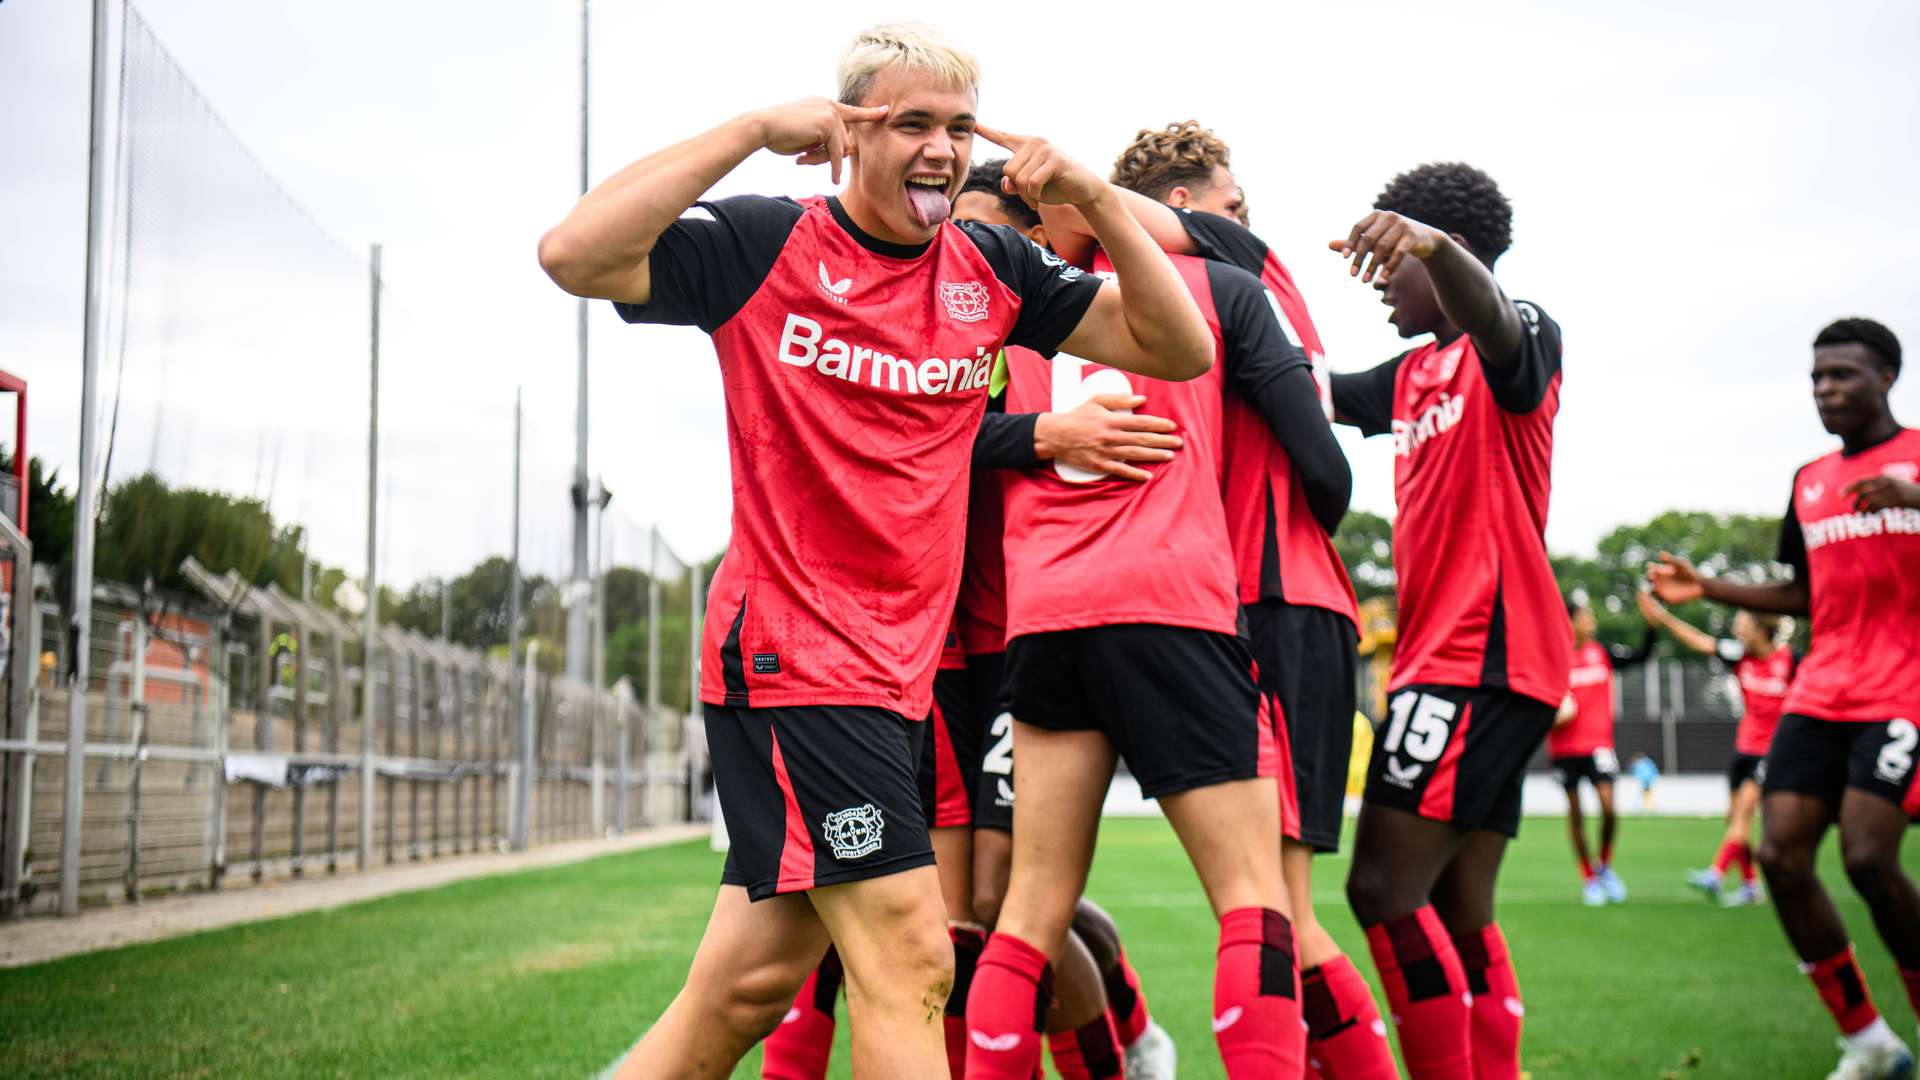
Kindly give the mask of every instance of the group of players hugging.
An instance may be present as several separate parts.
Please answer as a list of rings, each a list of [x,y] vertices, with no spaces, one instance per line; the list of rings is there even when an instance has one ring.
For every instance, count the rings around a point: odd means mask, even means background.
[[[1369,986],[1315,916],[1311,858],[1338,845],[1355,699],[1356,604],[1330,535],[1346,510],[1352,478],[1328,420],[1394,439],[1398,647],[1353,840],[1346,894],[1385,990],[1407,1072],[1416,1078],[1517,1078],[1524,1005],[1493,903],[1502,853],[1518,827],[1524,766],[1568,709],[1573,630],[1543,544],[1561,367],[1560,327],[1536,304],[1507,297],[1492,270],[1509,243],[1511,208],[1489,176],[1463,164],[1426,164],[1397,176],[1330,246],[1352,278],[1379,291],[1410,350],[1366,372],[1332,375],[1290,272],[1252,232],[1224,144],[1195,122],[1140,133],[1106,181],[1046,142],[979,122],[976,61],[931,29],[891,24],[860,33],[841,63],[838,96],[753,111],[627,166],[588,194],[540,243],[541,265],[566,292],[611,300],[626,321],[697,326],[711,336],[724,384],[733,498],[733,536],[708,598],[700,687],[720,802],[732,837],[719,895],[682,990],[620,1065],[621,1077],[722,1077],[762,1042],[765,1077],[823,1077],[843,990],[857,1078],[1031,1078],[1047,1052],[1061,1077],[1171,1077],[1176,1056],[1108,914],[1082,896],[1116,760],[1155,798],[1188,854],[1219,925],[1211,1023],[1227,1076],[1369,1080],[1400,1075]],[[1814,646],[1792,679],[1766,771],[1763,867],[1789,937],[1849,1040],[1840,1076],[1892,1076],[1907,1052],[1873,1008],[1845,932],[1811,868],[1819,836],[1837,821],[1848,867],[1914,992],[1920,992],[1920,901],[1895,856],[1920,791],[1912,782],[1920,693],[1907,666],[1920,650],[1920,433],[1899,428],[1886,410],[1899,344],[1876,322],[1842,320],[1815,341],[1814,397],[1843,449],[1801,470],[1781,542],[1791,580],[1737,585],[1669,559],[1650,570],[1652,589],[1670,603],[1704,597],[1756,613],[1811,613]],[[702,198],[740,163],[764,149],[829,169],[837,196]],[[969,167],[980,140],[1011,156]]]

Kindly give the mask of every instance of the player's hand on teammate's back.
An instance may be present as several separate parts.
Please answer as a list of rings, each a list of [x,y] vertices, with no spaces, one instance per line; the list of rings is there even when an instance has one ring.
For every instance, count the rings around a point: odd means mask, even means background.
[[[1363,283],[1373,283],[1377,277],[1383,287],[1404,258],[1410,254],[1424,261],[1449,239],[1446,233],[1392,211],[1374,210],[1354,224],[1346,238],[1330,241],[1329,249],[1350,260],[1350,276],[1359,275]],[[1370,254],[1373,260],[1362,272]]]
[[[976,125],[976,135],[1008,150],[1012,154],[1004,168],[1002,191],[1021,198],[1031,206],[1068,204],[1082,206],[1110,193],[1109,184],[1095,173],[1068,156],[1044,138],[1008,133],[983,125]]]
[[[1658,562],[1648,564],[1648,579],[1653,593],[1668,604],[1678,604],[1700,599],[1705,593],[1696,569],[1687,560],[1662,551]]]
[[[833,183],[840,184],[842,160],[852,154],[851,125],[881,121],[888,113],[889,106],[852,106],[816,96],[755,113],[764,147],[777,154],[796,157],[799,165],[829,164]]]
[[[1152,474],[1133,463],[1165,463],[1183,443],[1170,419],[1131,412],[1145,403],[1143,395],[1097,395],[1070,411],[1042,413],[1035,426],[1036,450],[1040,457],[1110,477],[1145,482]]]
[[[1845,492],[1853,497],[1856,512],[1868,513],[1895,507],[1920,508],[1920,484],[1904,481],[1892,476],[1878,475],[1855,480],[1846,487]]]

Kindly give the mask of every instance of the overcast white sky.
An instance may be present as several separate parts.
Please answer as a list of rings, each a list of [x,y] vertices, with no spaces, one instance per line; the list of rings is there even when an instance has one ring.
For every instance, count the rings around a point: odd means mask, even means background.
[[[1102,169],[1139,127],[1197,116],[1229,140],[1260,231],[1294,270],[1337,369],[1366,368],[1400,349],[1372,292],[1350,283],[1324,241],[1345,231],[1394,172],[1426,160],[1468,160],[1493,174],[1516,206],[1515,246],[1499,268],[1510,293],[1537,301],[1563,324],[1567,349],[1549,543],[1585,551],[1610,527],[1674,507],[1778,514],[1793,467],[1830,447],[1810,404],[1806,375],[1812,333],[1839,314],[1872,314],[1920,346],[1920,218],[1913,195],[1920,154],[1920,6],[1908,2],[1512,4],[1381,2],[1200,7],[1184,22],[1160,5],[983,3],[918,11],[898,6],[677,5],[598,0],[594,13],[593,178],[747,108],[830,90],[837,51],[866,22],[911,15],[936,21],[982,57],[982,119],[1013,130],[1041,132]],[[385,575],[402,580],[459,569],[506,546],[512,394],[524,383],[529,417],[529,562],[550,573],[564,566],[574,397],[574,307],[538,271],[533,244],[577,194],[578,10],[574,3],[143,0],[145,19],[240,138],[327,231],[355,250],[382,240],[390,291],[383,410],[392,477]],[[77,451],[88,71],[87,4],[74,0],[7,0],[0,12],[0,364],[33,385],[32,449],[72,473]],[[706,340],[694,330],[626,327],[602,304],[593,309],[593,468],[616,494],[618,554],[639,556],[639,525],[654,523],[689,558],[725,543],[729,499],[720,384]],[[223,422],[253,424],[252,446],[211,452],[315,526],[317,557],[357,568],[364,559],[364,348],[276,373],[279,385],[216,376],[174,389]],[[726,180],[718,192],[816,193],[827,176],[763,154]],[[1356,507],[1391,513],[1391,448],[1342,435],[1356,472]],[[1920,424],[1920,372],[1896,387],[1896,416]],[[301,302],[263,284],[234,301],[264,312]],[[181,450],[159,462],[194,480],[217,463]],[[159,382],[182,380],[147,353],[129,351]],[[165,437],[192,440],[192,414]]]

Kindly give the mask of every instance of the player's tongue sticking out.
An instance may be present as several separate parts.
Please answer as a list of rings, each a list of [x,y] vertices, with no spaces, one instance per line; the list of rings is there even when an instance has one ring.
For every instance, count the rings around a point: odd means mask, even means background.
[[[945,183],[929,184],[910,178],[906,183],[907,199],[915,220],[922,228],[930,228],[939,225],[947,219],[951,211]]]

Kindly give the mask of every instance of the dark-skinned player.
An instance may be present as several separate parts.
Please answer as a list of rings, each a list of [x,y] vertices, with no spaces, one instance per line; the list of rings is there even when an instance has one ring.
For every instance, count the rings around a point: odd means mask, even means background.
[[[1505,847],[1518,828],[1524,767],[1547,733],[1568,687],[1570,624],[1544,546],[1554,423],[1559,398],[1561,353],[1559,327],[1534,304],[1507,298],[1491,268],[1510,243],[1511,207],[1489,176],[1464,164],[1429,164],[1397,176],[1344,236],[1332,242],[1357,281],[1379,290],[1401,337],[1431,339],[1374,369],[1331,380],[1336,419],[1394,438],[1398,641],[1385,723],[1374,741],[1346,890],[1390,999],[1407,1068],[1416,1079],[1513,1080],[1519,1075],[1518,1045],[1524,1010],[1504,936],[1494,919],[1494,889]]]
[[[1841,1031],[1843,1055],[1830,1078],[1847,1080],[1910,1076],[1914,1057],[1875,1008],[1848,933],[1815,870],[1816,849],[1830,827],[1838,826],[1844,868],[1901,971],[1910,1000],[1920,1006],[1920,893],[1899,862],[1900,841],[1920,810],[1920,679],[1914,674],[1920,659],[1920,430],[1903,427],[1892,415],[1888,395],[1902,368],[1900,343],[1890,329],[1870,319],[1848,317],[1823,328],[1813,341],[1812,391],[1820,422],[1842,445],[1795,474],[1777,558],[1794,571],[1790,579],[1752,585],[1702,576],[1686,561],[1666,555],[1648,570],[1655,592],[1669,604],[1703,598],[1757,612],[1811,616],[1811,646],[1794,677],[1764,765],[1761,866],[1787,939]]]

